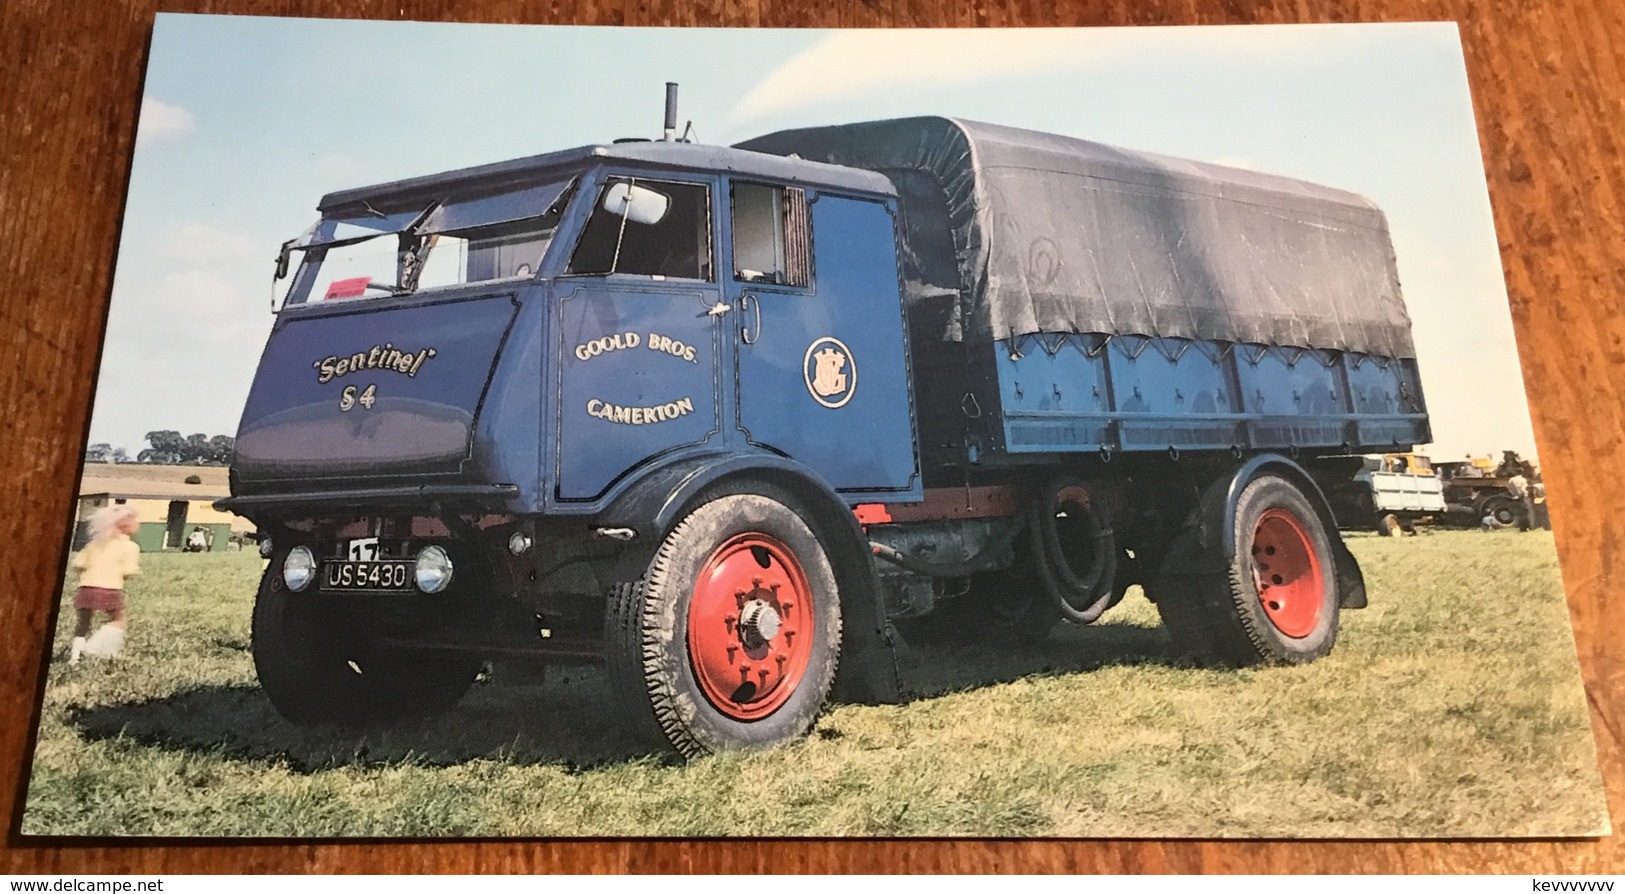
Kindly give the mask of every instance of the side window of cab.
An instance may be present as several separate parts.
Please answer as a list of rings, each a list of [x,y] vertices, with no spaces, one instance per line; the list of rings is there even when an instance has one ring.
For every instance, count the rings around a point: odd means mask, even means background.
[[[601,187],[592,213],[571,256],[565,275],[598,275],[621,274],[654,278],[712,281],[714,277],[708,188],[701,184],[613,176]]]
[[[745,182],[733,182],[730,190],[734,279],[743,282],[771,284],[805,288],[811,284],[811,262],[807,204],[804,189]]]

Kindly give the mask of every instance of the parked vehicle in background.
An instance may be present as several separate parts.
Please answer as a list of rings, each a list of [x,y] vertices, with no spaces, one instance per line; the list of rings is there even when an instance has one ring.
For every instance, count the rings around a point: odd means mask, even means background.
[[[1327,489],[1341,528],[1353,530],[1375,530],[1386,537],[1401,533],[1415,533],[1416,525],[1442,518],[1447,511],[1443,482],[1434,471],[1427,456],[1414,453],[1396,453],[1358,457],[1360,465],[1345,484],[1334,484]]]
[[[1544,492],[1537,467],[1509,449],[1498,462],[1489,457],[1469,458],[1459,461],[1436,463],[1435,466],[1444,485],[1444,494],[1452,523],[1467,527],[1478,526],[1483,518],[1491,518],[1496,526],[1523,525],[1537,527],[1550,527],[1544,511]],[[1532,489],[1529,508],[1511,490],[1510,481],[1521,474]]]

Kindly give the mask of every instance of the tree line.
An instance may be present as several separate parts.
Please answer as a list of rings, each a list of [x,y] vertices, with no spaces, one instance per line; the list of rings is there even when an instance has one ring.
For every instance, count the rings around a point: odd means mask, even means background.
[[[125,448],[114,446],[108,443],[98,443],[87,445],[84,460],[88,463],[126,463],[131,462],[153,464],[221,466],[230,464],[234,448],[234,438],[226,435],[207,436],[201,432],[185,436],[174,430],[149,431],[143,438],[148,446],[139,451],[133,459]]]

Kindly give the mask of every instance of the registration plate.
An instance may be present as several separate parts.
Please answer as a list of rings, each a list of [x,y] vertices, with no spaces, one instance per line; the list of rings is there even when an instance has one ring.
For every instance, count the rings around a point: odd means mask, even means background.
[[[322,588],[330,590],[383,591],[401,591],[413,589],[413,563],[406,561],[329,561],[323,564]]]

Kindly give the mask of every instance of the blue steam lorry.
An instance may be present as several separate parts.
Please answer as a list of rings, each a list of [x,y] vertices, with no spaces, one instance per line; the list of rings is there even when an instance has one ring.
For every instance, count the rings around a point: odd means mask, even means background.
[[[326,195],[312,229],[284,245],[276,270],[288,285],[243,412],[225,507],[256,522],[268,562],[254,607],[252,649],[260,682],[278,711],[294,721],[374,721],[449,708],[489,660],[602,662],[627,730],[684,756],[784,742],[807,732],[828,698],[880,702],[898,698],[898,636],[994,636],[1018,650],[1062,622],[1091,623],[1138,583],[1159,608],[1176,652],[1210,665],[1295,664],[1326,656],[1338,636],[1340,610],[1366,604],[1362,573],[1339,537],[1325,493],[1361,468],[1357,453],[1390,452],[1430,440],[1412,342],[1384,214],[1363,197],[1297,180],[1134,152],[1053,135],[936,116],[792,130],[721,148],[675,139],[669,99],[666,138],[590,146]]]

